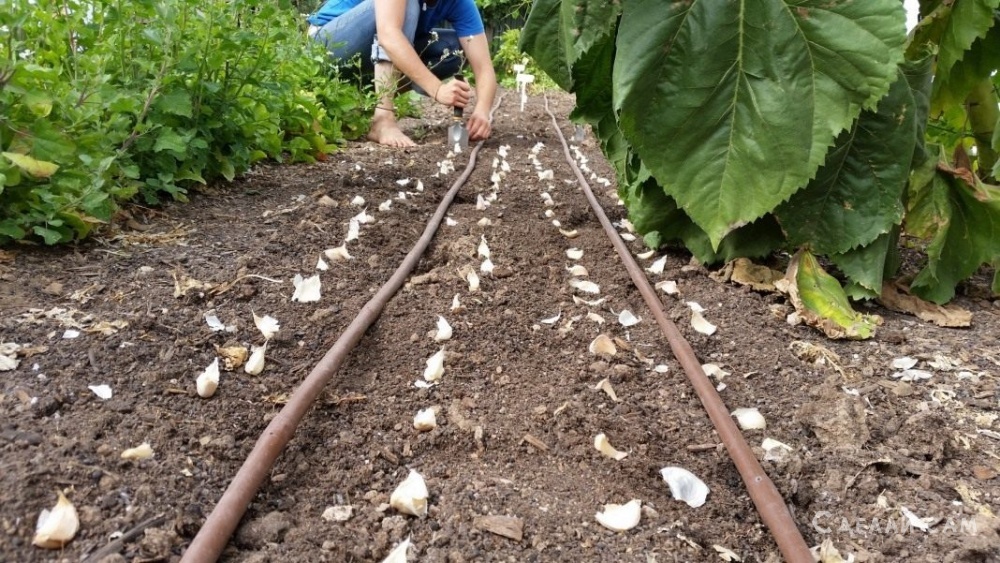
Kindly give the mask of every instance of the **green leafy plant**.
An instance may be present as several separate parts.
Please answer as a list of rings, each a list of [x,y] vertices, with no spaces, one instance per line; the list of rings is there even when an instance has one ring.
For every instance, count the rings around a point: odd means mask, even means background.
[[[183,200],[190,188],[219,179],[231,180],[258,160],[305,161],[322,158],[347,136],[357,135],[367,129],[367,112],[357,112],[366,102],[356,89],[337,78],[323,49],[306,37],[297,12],[265,0],[141,0],[126,3],[119,0],[10,0],[0,16],[0,153],[0,243],[36,236],[49,244],[82,238],[113,216],[117,202],[139,195],[152,204],[164,197]]]
[[[796,248],[823,255],[840,269],[851,297],[878,297],[884,280],[896,275],[900,233],[926,241],[927,264],[911,283],[917,295],[941,304],[953,298],[956,284],[984,264],[1000,262],[1000,191],[992,185],[997,175],[1000,44],[1000,0],[921,0],[921,24],[907,36],[904,9],[900,0],[799,0],[659,2],[655,0],[539,0],[533,5],[520,44],[561,87],[577,95],[573,119],[592,125],[618,175],[620,192],[633,222],[651,246],[679,241],[706,264]]]
[[[557,88],[556,84],[544,71],[539,68],[532,58],[524,54],[519,47],[521,29],[510,29],[502,33],[496,45],[493,56],[494,66],[502,86],[512,89],[517,87],[515,65],[524,65],[524,72],[535,75],[535,81],[530,84],[531,89],[538,91]]]

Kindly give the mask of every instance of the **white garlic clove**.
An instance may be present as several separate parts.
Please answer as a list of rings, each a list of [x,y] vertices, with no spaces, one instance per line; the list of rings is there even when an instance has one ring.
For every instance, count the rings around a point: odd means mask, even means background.
[[[694,508],[700,507],[705,503],[709,490],[708,486],[691,472],[681,467],[666,467],[661,470],[661,475],[670,488],[673,498],[677,500],[682,500],[690,506]]]
[[[361,212],[352,218],[351,221],[356,221],[360,224],[370,223],[375,221],[375,217],[372,215],[367,213],[366,209]]]
[[[604,323],[605,319],[600,315],[592,312],[588,312],[587,317],[590,320],[600,325]]]
[[[702,368],[705,374],[710,377],[714,377],[720,380],[725,377],[729,375],[729,373],[721,369],[718,365],[709,363],[710,364],[703,364]]]
[[[480,290],[480,280],[478,275],[474,271],[470,271],[467,276],[467,279],[470,292],[474,292]]]
[[[625,452],[619,451],[612,446],[604,433],[599,433],[594,440],[594,447],[604,456],[617,461],[624,459],[628,454]]]
[[[655,274],[662,274],[667,260],[667,256],[663,256],[654,262],[650,267],[646,268],[647,272]]]
[[[605,302],[606,298],[601,298],[594,300],[585,300],[575,295],[573,297],[574,304],[580,305],[584,305],[592,307],[596,307],[599,306]]]
[[[423,432],[432,430],[437,427],[436,416],[436,410],[433,406],[429,408],[420,410],[414,417],[413,425],[416,430]]]
[[[308,278],[303,278],[300,274],[296,274],[293,280],[293,286],[296,287],[291,299],[294,302],[306,303],[319,301],[321,297],[321,283],[320,278],[317,274]]]
[[[360,222],[354,219],[349,220],[347,236],[345,238],[345,242],[350,242],[359,238],[360,232]]]
[[[603,512],[596,513],[595,517],[601,525],[613,531],[620,532],[629,530],[637,526],[641,518],[641,503],[638,499],[634,499],[624,505],[608,504],[604,505]]]
[[[641,320],[630,311],[626,309],[621,311],[618,317],[619,322],[622,326],[627,328],[635,325],[639,323]]]
[[[636,256],[641,259],[648,259],[655,255],[656,250],[650,250],[645,252],[637,254]]]
[[[561,316],[561,312],[560,312],[555,315],[551,317],[540,320],[539,322],[543,324],[554,324],[560,320]]]
[[[596,294],[600,294],[600,286],[597,284],[588,280],[583,280],[574,278],[569,281],[569,285],[573,288],[585,293]]]
[[[429,493],[425,482],[422,476],[414,470],[411,469],[408,477],[390,494],[390,506],[401,513],[421,517],[427,515]]]
[[[491,205],[483,198],[482,194],[477,194],[476,210],[482,211],[488,208]]]
[[[494,269],[494,265],[490,258],[486,258],[482,263],[480,267],[480,271],[484,274],[488,275],[492,275]]]
[[[575,238],[579,236],[579,232],[575,229],[571,230],[559,229],[560,233],[567,238],[571,238],[569,239]]]
[[[280,328],[279,323],[276,319],[268,315],[261,317],[252,312],[253,315],[254,323],[266,340],[270,339],[278,333]]]
[[[437,329],[434,338],[436,342],[448,341],[453,335],[453,329],[446,319],[442,316],[438,316],[437,325]]]
[[[412,544],[410,539],[407,538],[391,551],[388,555],[381,563],[407,563],[408,561],[407,551]]]
[[[391,199],[390,199],[383,202],[378,206],[378,210],[381,212],[386,212],[390,210],[393,202]]]
[[[455,294],[450,308],[451,312],[459,312],[465,309],[461,303],[459,299],[459,294]]]
[[[580,277],[586,277],[589,273],[587,269],[583,266],[578,264],[574,264],[574,265],[566,268],[570,275]]]
[[[351,200],[351,205],[356,206],[362,206],[365,204],[365,200],[362,196],[358,195]]]
[[[655,284],[655,288],[660,290],[669,295],[679,295],[679,290],[676,281],[672,280],[664,280]]]
[[[442,347],[442,349],[430,357],[426,362],[426,367],[423,376],[425,380],[429,382],[438,381],[444,373],[444,363],[445,351]]]
[[[611,383],[610,382],[609,378],[605,378],[598,383],[593,389],[596,390],[601,390],[605,392],[614,402],[621,402],[616,393]]]
[[[555,213],[552,209],[546,209],[544,212],[544,216],[547,218],[551,218],[554,217]]]
[[[121,454],[121,459],[130,460],[143,460],[151,458],[154,456],[153,450],[148,442],[144,442],[136,447],[126,449]]]
[[[491,253],[486,241],[485,236],[481,236],[481,240],[478,246],[478,255],[483,258],[491,258]]]
[[[219,361],[217,356],[213,361],[196,379],[196,388],[198,395],[204,398],[211,398],[215,393],[219,384],[220,373],[219,368]]]
[[[571,248],[566,251],[566,255],[569,259],[574,260],[578,260],[582,258],[584,253],[582,249],[575,248]]]
[[[51,510],[43,509],[37,521],[35,533],[32,541],[33,545],[46,549],[61,549],[74,537],[79,528],[79,520],[77,512],[72,503],[64,496],[62,492],[58,492],[58,500],[56,504]]]
[[[267,345],[267,340],[262,346],[252,346],[253,351],[244,367],[245,372],[250,375],[259,375],[263,371],[265,364],[265,357]]]
[[[702,316],[701,312],[693,310],[692,312],[691,323],[692,328],[699,333],[711,336],[717,331],[717,327],[708,321]]]
[[[87,387],[98,397],[103,400],[107,400],[112,398],[113,394],[112,388],[106,384],[99,385],[92,385]]]
[[[484,217],[477,221],[477,225],[481,227],[485,227],[490,226],[492,225],[492,221],[487,217]]]
[[[322,257],[319,257],[317,260],[316,269],[321,271],[325,271],[329,270],[329,265],[324,261]]]
[[[758,430],[766,428],[766,422],[763,416],[757,408],[737,408],[730,414],[736,418],[738,423],[741,428],[745,430]]]
[[[324,255],[333,262],[341,262],[354,259],[353,258],[348,251],[345,243],[338,247],[328,249],[324,251]]]
[[[604,334],[600,334],[591,342],[588,349],[592,354],[612,356],[616,355],[617,349],[612,339]]]

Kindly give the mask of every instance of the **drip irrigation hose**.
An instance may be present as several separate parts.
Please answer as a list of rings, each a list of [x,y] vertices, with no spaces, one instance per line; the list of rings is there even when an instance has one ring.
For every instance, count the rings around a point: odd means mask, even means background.
[[[279,456],[293,436],[299,424],[318,396],[365,334],[378,318],[387,303],[403,285],[425,252],[459,190],[468,179],[475,167],[477,156],[485,141],[479,141],[471,151],[468,164],[446,194],[415,245],[403,260],[390,278],[366,304],[291,396],[288,402],[266,427],[249,455],[198,533],[182,556],[181,563],[210,563],[218,559],[249,505]],[[502,100],[502,96],[497,99],[490,113],[490,119]]]
[[[813,563],[814,559],[782,497],[759,463],[736,425],[718,393],[704,372],[692,348],[673,322],[666,315],[656,293],[608,218],[573,158],[555,116],[549,108],[546,97],[545,107],[563,147],[565,156],[573,170],[594,212],[607,233],[629,274],[660,327],[678,361],[684,370],[742,478],[762,520],[771,532],[785,560],[789,563]]]

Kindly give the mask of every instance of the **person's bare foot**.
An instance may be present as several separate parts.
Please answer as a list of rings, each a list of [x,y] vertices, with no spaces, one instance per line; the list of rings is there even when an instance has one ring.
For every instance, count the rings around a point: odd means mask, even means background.
[[[405,134],[399,127],[395,120],[382,118],[373,120],[371,128],[368,134],[368,139],[387,146],[401,148],[416,146],[416,143]]]

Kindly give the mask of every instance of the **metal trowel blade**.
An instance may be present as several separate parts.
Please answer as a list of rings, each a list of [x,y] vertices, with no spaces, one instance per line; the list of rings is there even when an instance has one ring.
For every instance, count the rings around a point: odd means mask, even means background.
[[[462,150],[468,149],[468,132],[463,122],[459,121],[452,124],[449,128],[448,138],[450,148],[458,147]]]

